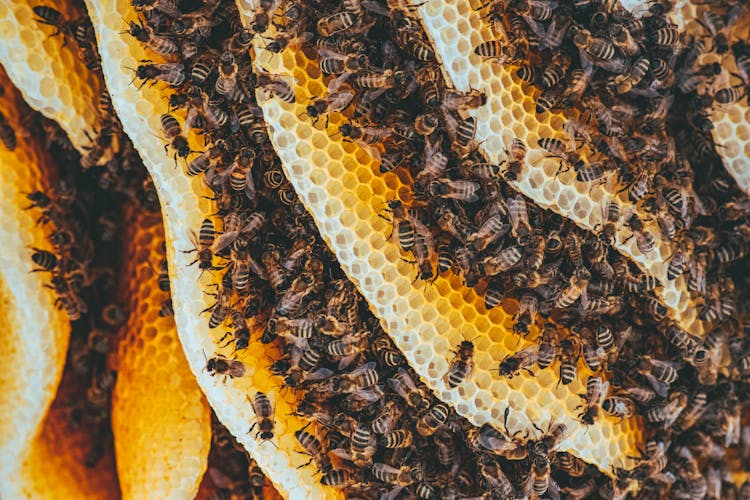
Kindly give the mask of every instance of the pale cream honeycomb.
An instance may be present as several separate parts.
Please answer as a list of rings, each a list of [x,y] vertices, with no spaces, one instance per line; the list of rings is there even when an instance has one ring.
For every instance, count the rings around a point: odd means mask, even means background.
[[[747,96],[735,103],[727,105],[717,106],[712,113],[711,118],[714,124],[713,135],[718,155],[722,158],[724,166],[740,187],[746,194],[750,194],[750,103]],[[685,1],[678,1],[670,14],[673,22],[683,29],[705,36],[705,30],[699,26],[695,20],[708,8]],[[734,27],[729,38],[730,45],[743,37],[746,41],[750,30],[750,9],[745,8],[741,18]],[[731,51],[720,61],[726,71],[736,73],[737,69]],[[726,83],[735,85],[740,82],[734,78]]]
[[[295,80],[296,103],[289,104],[258,89],[257,96],[269,128],[269,134],[286,174],[306,207],[313,215],[320,231],[350,279],[355,282],[385,329],[422,379],[437,395],[476,425],[487,423],[501,425],[505,408],[511,408],[510,431],[527,430],[533,435],[537,434],[532,422],[544,430],[551,423],[564,422],[570,431],[559,449],[570,451],[610,474],[612,465],[627,466],[627,456],[633,456],[640,441],[640,428],[635,419],[602,419],[588,428],[576,419],[583,387],[579,380],[568,386],[558,385],[558,375],[553,369],[537,370],[535,377],[523,373],[511,379],[500,377],[497,371],[500,360],[526,346],[511,331],[511,316],[498,307],[487,312],[482,298],[463,286],[458,277],[438,278],[434,283],[414,282],[416,268],[403,260],[399,247],[385,237],[390,231],[385,221],[378,216],[388,201],[405,193],[409,180],[392,173],[380,176],[377,163],[353,142],[345,142],[333,132],[343,121],[341,115],[331,114],[327,131],[323,119],[313,126],[309,118],[301,118],[309,100],[325,93],[326,85],[316,62],[307,59],[301,51],[288,50],[269,58],[263,50],[263,42],[256,39],[256,63],[266,71]],[[470,379],[450,391],[442,380],[456,345],[464,339],[474,339],[476,368]],[[244,23],[250,19],[252,10],[249,4],[238,1]]]
[[[590,183],[576,182],[574,170],[556,175],[560,161],[545,157],[544,150],[538,147],[538,138],[545,137],[567,138],[563,130],[566,117],[559,113],[535,114],[535,98],[521,86],[520,81],[510,69],[474,54],[474,48],[482,42],[499,39],[482,17],[482,13],[474,11],[469,0],[444,0],[419,3],[418,13],[449,81],[460,91],[479,90],[487,94],[487,105],[468,113],[476,118],[478,124],[476,138],[484,155],[490,162],[500,162],[506,158],[506,151],[515,137],[524,141],[528,150],[522,173],[514,187],[541,206],[552,210],[568,218],[584,229],[591,230],[602,222],[602,210],[610,200],[616,200],[624,210],[630,204],[625,193],[617,195],[601,186],[591,189]],[[640,252],[634,239],[629,230],[620,228],[616,235],[615,248],[638,265],[642,271],[655,277],[664,285],[655,291],[672,316],[686,331],[699,335],[703,333],[702,323],[697,320],[697,309],[692,306],[684,277],[674,280],[667,280],[668,259],[674,251],[670,242],[661,240],[659,230],[654,221],[645,225],[655,237],[655,248],[647,254]],[[649,220],[643,213],[641,219]]]
[[[75,42],[71,40],[64,46],[64,37],[60,35],[53,37],[49,36],[56,31],[55,27],[39,24],[31,7],[45,5],[56,8],[70,20],[77,18],[81,13],[74,8],[72,2],[59,2],[39,0],[0,0],[0,62],[7,70],[11,79],[30,106],[56,122],[65,130],[74,146],[83,153],[91,141],[85,136],[86,131],[94,137],[99,119],[98,102],[103,86],[100,77],[87,69],[78,54]]]
[[[180,344],[173,318],[159,316],[160,305],[170,294],[159,289],[157,272],[163,253],[164,238],[160,214],[141,211],[127,218],[126,246],[121,278],[126,285],[120,290],[122,303],[127,304],[130,315],[120,334],[117,353],[117,380],[112,399],[112,424],[119,480],[123,498],[194,498],[206,468],[211,441],[211,420],[209,407],[189,368]]]
[[[140,60],[151,58],[134,38],[121,34],[128,20],[136,18],[128,0],[86,1],[96,31],[105,79],[115,107],[126,132],[139,152],[153,179],[161,201],[165,227],[170,274],[177,330],[189,365],[206,397],[219,418],[258,463],[282,495],[291,498],[312,498],[335,497],[341,494],[320,484],[312,467],[297,468],[308,460],[299,452],[293,432],[305,423],[292,415],[291,393],[280,393],[281,379],[270,374],[265,350],[246,349],[238,358],[246,365],[247,373],[243,378],[224,380],[222,376],[212,377],[205,369],[207,356],[213,356],[217,351],[217,341],[223,333],[209,330],[206,316],[198,313],[211,305],[213,298],[204,293],[212,278],[206,272],[199,287],[199,268],[189,265],[194,257],[181,251],[193,248],[189,235],[190,231],[200,226],[202,219],[217,210],[206,197],[210,194],[200,178],[188,178],[165,152],[163,134],[160,128],[160,115],[167,110],[166,101],[169,91],[158,86],[138,88],[130,84],[133,75],[126,68],[136,66]],[[262,443],[248,430],[256,418],[247,397],[257,391],[274,394],[276,401],[276,421],[275,436],[271,442]],[[201,149],[195,137],[191,137],[193,149]],[[231,357],[231,349],[224,349],[221,354]],[[175,114],[182,121],[185,116]]]
[[[54,176],[53,161],[22,124],[22,120],[30,111],[0,66],[0,87],[5,91],[0,97],[0,110],[16,133],[17,145],[12,152],[0,141],[0,213],[3,217],[0,233],[3,249],[0,256],[0,342],[3,347],[0,351],[0,455],[0,498],[14,498],[19,491],[29,485],[19,474],[19,469],[32,441],[41,429],[44,418],[57,390],[65,361],[71,326],[65,313],[54,306],[55,296],[52,290],[44,287],[48,279],[45,273],[30,273],[35,266],[31,261],[29,247],[49,248],[46,242],[48,228],[34,224],[38,213],[24,209],[30,204],[25,195],[36,189],[49,187]]]

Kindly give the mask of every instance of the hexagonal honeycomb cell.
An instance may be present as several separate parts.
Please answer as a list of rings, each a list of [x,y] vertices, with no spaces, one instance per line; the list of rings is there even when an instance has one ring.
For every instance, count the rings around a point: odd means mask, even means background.
[[[474,54],[474,48],[482,42],[499,39],[480,12],[474,11],[469,0],[443,0],[414,3],[420,5],[417,10],[449,82],[459,91],[480,90],[488,96],[486,105],[470,112],[477,120],[476,140],[488,161],[498,163],[506,158],[506,149],[516,137],[526,144],[528,150],[522,173],[518,181],[511,183],[518,191],[535,201],[541,207],[550,209],[568,218],[584,229],[592,230],[602,222],[602,212],[609,200],[616,200],[622,208],[633,207],[624,194],[617,194],[603,185],[591,188],[589,184],[576,181],[574,171],[556,175],[558,161],[551,158],[545,158],[544,150],[536,146],[540,137],[552,137],[567,140],[563,127],[567,117],[558,113],[535,114],[533,96],[522,87],[520,80],[507,68]],[[685,279],[666,280],[667,258],[673,251],[669,242],[661,240],[655,222],[646,225],[655,237],[655,249],[647,254],[640,252],[629,230],[620,228],[617,232],[615,248],[638,265],[642,271],[659,279],[664,285],[655,291],[672,316],[685,330],[698,335],[703,334],[703,326],[697,319],[697,309],[691,306]],[[649,220],[644,214],[640,214],[642,219]]]
[[[99,115],[97,105],[104,84],[96,73],[88,70],[77,52],[76,45],[71,39],[66,44],[64,35],[51,36],[57,28],[38,23],[32,7],[46,3],[37,1],[0,0],[0,62],[7,70],[11,80],[20,89],[23,96],[30,106],[56,122],[65,130],[74,146],[83,153],[90,142],[85,132],[94,133],[98,126]],[[66,19],[72,20],[86,13],[77,11],[72,2],[47,2],[48,5],[60,11]]]
[[[279,393],[281,380],[269,372],[265,350],[244,349],[239,358],[248,371],[244,377],[225,380],[221,376],[213,377],[205,370],[206,358],[217,352],[217,342],[222,333],[209,330],[205,317],[199,313],[212,304],[212,298],[204,292],[211,281],[207,273],[201,278],[198,266],[190,266],[193,257],[181,251],[191,249],[190,231],[199,226],[203,218],[216,211],[206,196],[210,194],[200,178],[191,179],[176,170],[173,159],[165,154],[159,115],[167,111],[166,98],[169,90],[146,86],[139,90],[130,84],[131,77],[126,68],[136,66],[139,60],[151,58],[134,38],[120,34],[128,20],[135,16],[128,0],[86,1],[86,3],[96,31],[105,79],[114,105],[126,132],[139,152],[153,179],[161,201],[164,219],[173,303],[178,333],[189,365],[206,397],[220,420],[249,452],[283,495],[292,498],[312,498],[337,497],[339,493],[321,485],[310,467],[296,469],[306,462],[305,456],[299,453],[293,431],[303,426],[305,422],[292,415],[291,394]],[[255,418],[248,396],[258,391],[276,395],[276,419],[275,438],[270,442],[262,442],[248,430]],[[194,150],[200,149],[197,137],[189,137]],[[232,352],[227,348],[220,352],[230,358]],[[175,113],[180,121],[185,116]]]
[[[332,134],[342,122],[342,115],[330,114],[327,126],[320,120],[314,125],[302,115],[309,100],[325,88],[316,62],[307,59],[303,53],[287,49],[274,58],[256,57],[256,62],[263,70],[295,81],[296,103],[289,104],[258,89],[257,96],[269,128],[269,134],[286,174],[349,278],[357,285],[385,329],[422,379],[437,395],[476,425],[501,422],[506,408],[510,408],[509,429],[537,433],[532,423],[544,429],[551,423],[565,422],[569,432],[559,449],[570,451],[609,474],[613,465],[627,465],[627,456],[632,456],[640,439],[640,429],[636,419],[623,420],[604,418],[588,428],[577,420],[579,395],[584,389],[579,380],[567,386],[559,385],[549,369],[532,376],[523,372],[512,378],[500,377],[497,371],[500,361],[524,347],[508,327],[511,317],[499,307],[487,312],[480,296],[462,286],[458,277],[440,278],[433,282],[414,282],[415,267],[402,260],[398,246],[387,238],[389,227],[379,215],[387,201],[398,197],[409,181],[391,173],[380,177],[377,163],[363,149]],[[442,380],[455,346],[465,338],[475,341],[475,370],[471,378],[451,391]],[[250,17],[250,5],[237,2],[246,22]],[[256,54],[262,52],[263,42],[256,40]]]
[[[71,326],[65,313],[55,307],[55,297],[52,291],[44,286],[49,278],[45,273],[33,273],[30,247],[47,248],[48,229],[35,223],[37,214],[24,209],[30,204],[25,195],[37,189],[48,189],[55,176],[52,159],[24,127],[24,117],[31,112],[0,66],[0,87],[5,91],[0,97],[0,112],[14,132],[17,143],[12,151],[0,141],[0,211],[3,215],[3,222],[0,226],[0,239],[3,243],[3,250],[0,254],[0,322],[3,326],[0,335],[3,347],[0,358],[3,368],[0,372],[0,455],[0,496],[12,498],[12,492],[24,487],[23,480],[18,474],[23,455],[40,429],[44,418],[57,390],[65,361]]]
[[[129,216],[125,225],[129,232],[124,239],[126,245],[122,277],[121,302],[128,305],[129,318],[121,330],[117,354],[117,381],[112,397],[112,423],[119,480],[124,498],[194,498],[206,468],[211,441],[211,419],[209,407],[189,368],[180,344],[173,318],[160,316],[159,311],[164,300],[169,299],[169,293],[159,289],[157,272],[164,256],[164,237],[160,214],[141,211]]]
[[[713,137],[717,146],[716,151],[721,158],[726,169],[745,193],[750,194],[750,102],[746,96],[735,103],[716,107],[713,112],[711,118],[714,124]],[[705,30],[695,21],[702,14],[706,7],[693,4],[687,1],[678,1],[670,13],[671,20],[681,28],[691,32],[705,34]],[[730,44],[746,36],[750,27],[750,11],[745,9],[742,17],[734,27],[729,38]],[[731,73],[738,73],[734,58],[730,51],[721,61],[723,69]]]

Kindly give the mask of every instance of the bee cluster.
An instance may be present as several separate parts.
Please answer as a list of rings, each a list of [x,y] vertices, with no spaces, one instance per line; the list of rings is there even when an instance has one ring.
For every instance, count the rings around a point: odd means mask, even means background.
[[[482,92],[459,93],[444,85],[431,48],[412,9],[400,3],[344,2],[340,6],[309,9],[316,23],[303,24],[297,8],[291,34],[285,26],[278,38],[295,40],[303,50],[316,51],[322,74],[331,75],[327,95],[312,99],[306,112],[314,122],[331,112],[342,112],[351,120],[336,131],[379,159],[381,173],[404,168],[414,178],[411,195],[388,203],[393,238],[416,260],[417,279],[429,280],[453,274],[484,295],[486,308],[503,306],[513,313],[513,332],[535,342],[500,362],[499,373],[510,378],[521,370],[544,369],[558,361],[560,382],[567,385],[578,377],[580,357],[589,375],[581,407],[581,422],[641,415],[662,440],[651,441],[633,470],[617,470],[618,480],[598,492],[608,497],[618,496],[635,483],[646,491],[698,498],[717,469],[716,461],[739,452],[747,377],[744,322],[735,318],[747,310],[745,273],[749,240],[748,198],[738,190],[716,156],[710,136],[712,107],[739,101],[746,91],[742,85],[732,92],[724,85],[722,64],[706,62],[712,53],[733,50],[744,81],[748,66],[745,41],[730,44],[728,33],[745,5],[718,5],[702,17],[707,36],[684,36],[667,18],[670,3],[655,3],[638,19],[615,2],[553,2],[521,0],[485,3],[481,9],[504,39],[477,45],[474,53],[515,67],[517,77],[539,90],[536,112],[565,111],[570,117],[564,126],[569,140],[543,136],[536,145],[561,162],[557,176],[572,168],[577,182],[625,196],[629,204],[613,201],[603,206],[602,225],[589,233],[516,193],[509,185],[523,170],[527,145],[516,138],[503,165],[489,164],[476,153],[476,120],[466,112],[485,104]],[[616,232],[628,231],[642,254],[653,252],[656,238],[645,223],[656,219],[661,237],[676,247],[669,259],[666,280],[685,279],[707,336],[698,339],[673,321],[653,292],[663,284],[642,272],[613,248]],[[471,371],[472,344],[461,343],[445,377],[448,387],[456,387]],[[731,494],[725,467],[718,489],[717,497]]]
[[[270,483],[257,464],[231,434],[218,420],[212,413],[212,437],[211,448],[208,459],[208,468],[201,489],[206,485],[206,489],[213,490],[209,498],[217,500],[230,499],[264,499],[264,490],[269,491]],[[210,485],[206,484],[209,479]]]
[[[215,286],[214,304],[205,311],[210,329],[226,329],[218,347],[241,351],[251,346],[253,332],[261,330],[260,342],[281,347],[271,366],[284,388],[300,395],[296,413],[314,425],[294,432],[301,450],[310,456],[309,464],[319,471],[321,484],[344,489],[348,494],[368,496],[407,493],[424,498],[491,495],[502,497],[510,491],[530,490],[550,478],[550,464],[557,461],[552,450],[559,436],[544,448],[541,440],[508,435],[488,427],[480,432],[461,419],[422,384],[379,325],[318,234],[317,229],[284,176],[268,138],[254,92],[256,86],[289,102],[295,99],[291,85],[282,78],[253,69],[248,48],[253,38],[265,32],[273,16],[267,5],[260,4],[251,30],[242,29],[232,1],[184,5],[170,2],[134,3],[139,18],[129,22],[130,32],[164,62],[146,61],[136,69],[136,78],[166,83],[173,89],[169,105],[187,117],[181,125],[177,111],[164,114],[161,121],[171,154],[184,160],[185,175],[200,175],[214,194],[218,213],[204,220],[194,237],[194,264],[209,273],[222,274]],[[274,395],[258,392],[247,396],[256,416],[249,431],[261,440],[273,441],[275,429]],[[316,37],[301,30],[310,21],[301,5],[290,5],[284,14],[285,28],[266,44],[270,53],[297,41],[293,26],[296,22],[301,36],[311,42]],[[244,377],[247,368],[240,360],[217,353],[207,358],[206,369],[212,375],[227,378]],[[503,467],[518,468],[539,461],[537,474],[505,478]],[[205,139],[205,152],[192,152],[186,135],[197,131]],[[577,475],[600,483],[604,476],[587,466],[579,466]],[[373,72],[355,78],[374,89],[382,77]],[[350,13],[331,13],[327,22],[349,22]],[[385,77],[392,90],[397,88],[392,75]],[[510,449],[516,450],[511,462],[505,457]],[[536,452],[521,452],[536,445]],[[309,113],[322,113],[320,106]]]

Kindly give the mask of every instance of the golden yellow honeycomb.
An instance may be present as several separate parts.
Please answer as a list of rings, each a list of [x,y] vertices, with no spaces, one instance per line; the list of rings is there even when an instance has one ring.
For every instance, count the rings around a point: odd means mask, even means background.
[[[133,73],[126,68],[135,68],[141,60],[150,57],[134,38],[121,35],[128,19],[134,19],[134,12],[128,0],[86,1],[96,31],[104,76],[114,105],[126,132],[139,152],[153,179],[161,201],[164,220],[174,309],[177,329],[188,363],[207,399],[221,421],[259,464],[282,495],[292,498],[312,498],[337,497],[339,493],[320,484],[311,467],[297,468],[308,460],[299,453],[293,431],[303,426],[305,422],[292,415],[291,394],[279,392],[280,379],[271,375],[268,368],[269,362],[263,351],[247,349],[239,357],[248,371],[244,377],[225,380],[220,376],[213,377],[205,370],[206,359],[219,353],[231,357],[231,349],[218,350],[217,343],[223,332],[209,331],[205,315],[199,313],[212,304],[213,299],[204,292],[215,278],[206,273],[201,279],[198,266],[189,266],[194,257],[181,251],[191,249],[190,231],[199,226],[204,217],[215,212],[212,202],[206,198],[210,194],[200,178],[188,178],[176,167],[173,159],[165,154],[163,133],[160,126],[160,115],[166,111],[166,97],[170,93],[156,86],[139,88],[130,84]],[[257,391],[275,395],[276,437],[270,442],[261,442],[249,429],[255,418],[248,396]],[[201,149],[195,137],[189,137],[194,150]],[[174,113],[181,122],[185,116]]]
[[[0,469],[0,497],[13,498],[12,492],[27,486],[19,475],[19,469],[30,445],[40,430],[45,416],[57,390],[65,361],[70,332],[70,324],[64,312],[56,308],[54,292],[44,286],[48,279],[45,273],[31,273],[34,265],[30,259],[29,247],[49,249],[46,242],[48,229],[35,223],[38,214],[24,209],[31,203],[25,196],[34,190],[49,188],[55,176],[52,160],[26,129],[23,120],[30,111],[10,81],[4,69],[0,66],[0,110],[15,134],[17,144],[12,151],[0,141],[0,212],[3,217],[0,232],[3,250],[0,254],[0,339],[3,347],[0,351],[0,362],[3,368],[0,372]]]
[[[58,389],[56,398],[36,439],[30,444],[13,482],[3,483],[11,488],[0,491],[3,498],[88,499],[115,499],[120,498],[117,473],[113,453],[105,453],[92,469],[85,466],[85,458],[95,438],[87,426],[71,424],[69,407],[71,399],[76,395],[81,383],[72,371],[66,371]]]
[[[118,472],[123,498],[194,498],[206,468],[211,441],[211,423],[210,410],[188,366],[179,341],[173,318],[158,315],[162,302],[170,296],[158,288],[158,271],[163,253],[164,238],[160,214],[140,211],[128,217],[125,256],[121,277],[126,285],[120,290],[122,303],[128,305],[130,315],[121,332],[117,355],[117,380],[112,399],[112,423]]]
[[[316,61],[311,61],[300,51],[288,50],[269,58],[263,50],[264,42],[256,39],[256,64],[266,71],[295,81],[296,103],[289,104],[258,89],[257,97],[263,111],[273,145],[282,162],[284,170],[307,209],[313,214],[320,231],[350,279],[355,282],[388,333],[416,371],[440,399],[448,403],[475,425],[502,422],[505,409],[510,408],[509,429],[536,432],[532,423],[545,430],[549,424],[563,423],[570,429],[560,447],[599,467],[602,471],[611,472],[611,466],[627,466],[627,456],[634,456],[641,435],[636,419],[603,419],[588,427],[577,421],[579,396],[585,389],[579,380],[568,386],[558,384],[558,377],[553,369],[540,370],[533,376],[523,373],[510,379],[500,376],[497,370],[502,359],[524,347],[518,336],[511,334],[511,315],[498,308],[487,311],[480,296],[462,286],[458,277],[440,278],[433,282],[414,282],[416,270],[413,265],[403,260],[398,245],[386,238],[390,231],[380,214],[389,200],[399,197],[409,182],[393,173],[380,176],[377,162],[358,146],[333,133],[343,121],[342,115],[330,114],[327,131],[323,119],[314,124],[303,114],[309,100],[325,93],[326,86]],[[475,369],[470,379],[451,390],[443,380],[455,346],[465,339],[472,339],[475,345]],[[252,16],[251,3],[238,1],[244,23]]]
[[[76,149],[82,152],[91,142],[84,132],[95,135],[99,117],[98,102],[103,86],[97,74],[87,69],[77,53],[75,43],[70,39],[66,45],[63,35],[51,36],[55,31],[55,27],[39,24],[31,7],[45,4],[44,2],[28,0],[0,0],[0,62],[6,69],[11,79],[30,106],[56,122],[65,130]],[[68,19],[72,20],[83,14],[75,9],[72,2],[47,2],[59,11]]]
[[[584,229],[592,230],[602,222],[602,213],[608,202],[614,200],[625,210],[628,206],[635,210],[624,192],[618,195],[603,185],[592,189],[590,183],[577,182],[574,170],[556,175],[560,161],[545,157],[544,150],[537,145],[539,137],[553,137],[567,140],[564,130],[566,117],[559,113],[535,114],[535,98],[526,90],[510,68],[482,58],[474,53],[474,48],[483,42],[500,39],[501,34],[493,32],[489,22],[473,9],[470,0],[443,0],[415,3],[426,32],[430,38],[448,81],[459,91],[480,90],[488,96],[486,105],[468,113],[477,119],[476,140],[488,161],[498,163],[507,157],[506,152],[514,138],[522,139],[528,149],[522,173],[513,185],[518,191],[535,201],[539,206],[550,209],[568,218]],[[639,251],[634,237],[625,242],[631,234],[627,229],[617,231],[614,247],[640,267],[642,271],[657,278],[662,284],[656,292],[674,320],[688,332],[698,335],[704,334],[702,323],[697,318],[697,310],[691,302],[684,276],[672,281],[666,278],[669,258],[674,250],[670,242],[662,240],[654,221],[645,225],[655,237],[655,248],[646,255]],[[650,218],[639,214],[646,221]]]
[[[734,104],[724,105],[715,107],[711,117],[714,125],[713,138],[718,147],[716,151],[722,159],[726,169],[745,193],[750,194],[750,104],[747,95]],[[670,14],[672,21],[680,28],[702,36],[706,35],[705,29],[701,28],[695,20],[708,8],[682,0],[677,2]],[[743,38],[747,41],[747,37],[750,32],[750,9],[745,8],[741,17],[730,33],[729,44]],[[737,68],[730,50],[721,61],[725,71],[736,73]],[[724,80],[729,84],[735,84],[739,82]]]

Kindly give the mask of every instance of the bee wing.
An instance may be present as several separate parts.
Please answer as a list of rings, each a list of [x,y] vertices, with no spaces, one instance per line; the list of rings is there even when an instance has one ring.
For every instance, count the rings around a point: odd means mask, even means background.
[[[671,368],[675,370],[679,370],[682,366],[681,362],[661,360],[657,360],[652,358],[648,360],[652,366],[662,368]]]
[[[353,460],[353,456],[351,454],[347,449],[343,448],[338,448],[330,450],[332,454],[336,456],[345,460],[351,461]]]
[[[325,59],[346,60],[347,56],[331,48],[325,47],[318,47],[318,53],[321,59]]]
[[[256,194],[256,190],[252,174],[252,169],[248,168],[246,172],[245,177],[244,191],[246,195],[250,200],[254,200]]]
[[[605,381],[607,382],[603,382],[600,388],[599,399],[597,403],[601,405],[604,400],[608,396],[610,384],[609,381]]]
[[[389,465],[382,463],[374,463],[372,466],[373,471],[378,471],[389,474],[397,474],[400,472],[399,469],[393,467]]]
[[[219,253],[228,246],[235,241],[239,234],[239,231],[234,230],[223,233],[217,237],[213,244],[211,249],[214,254]]]
[[[317,370],[308,374],[304,379],[306,382],[319,381],[327,379],[333,375],[333,371],[327,368],[321,368]]]
[[[366,143],[358,139],[355,141],[359,147],[366,151],[372,158],[378,162],[382,162],[382,156],[380,150],[376,147],[372,145]]]
[[[660,381],[654,376],[649,372],[643,374],[647,379],[658,395],[664,398],[668,397],[668,392],[669,386],[666,384]]]
[[[380,496],[380,500],[394,500],[405,487],[401,485],[397,486],[396,486],[386,493],[384,493]]]
[[[330,111],[336,112],[340,111],[344,109],[350,104],[356,94],[348,90],[330,92],[330,89],[328,98],[329,106]]]
[[[379,401],[382,397],[382,393],[378,391],[371,389],[358,389],[353,392],[354,396],[355,395],[359,398],[372,403]]]
[[[374,362],[369,362],[362,365],[361,365],[348,374],[348,376],[354,377],[359,375],[369,370],[373,370],[376,366],[376,362],[372,361]]]

